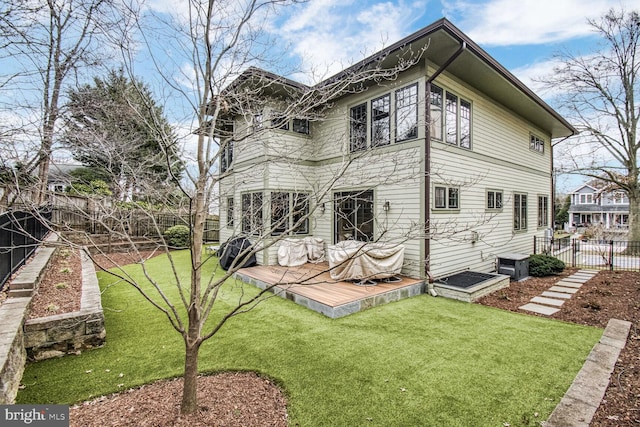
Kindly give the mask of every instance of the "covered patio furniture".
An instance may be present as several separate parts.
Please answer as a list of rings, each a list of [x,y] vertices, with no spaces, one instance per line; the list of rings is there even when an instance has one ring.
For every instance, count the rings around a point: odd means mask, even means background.
[[[311,237],[303,238],[286,238],[280,241],[277,253],[278,259],[278,264],[282,266],[299,266],[309,262],[316,263],[324,261],[324,244],[323,239]]]
[[[404,259],[404,245],[392,243],[386,243],[376,242],[372,243],[350,240],[340,242],[334,245],[328,245],[327,252],[331,278],[337,280],[363,280],[384,279],[400,275]]]

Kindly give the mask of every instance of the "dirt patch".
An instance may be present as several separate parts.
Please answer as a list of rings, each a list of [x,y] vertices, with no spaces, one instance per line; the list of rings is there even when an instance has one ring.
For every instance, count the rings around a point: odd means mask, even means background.
[[[617,363],[604,398],[591,424],[592,427],[640,426],[640,272],[601,271],[592,279],[585,283],[573,297],[563,304],[560,311],[549,317],[564,321],[605,328],[609,319],[614,318],[632,322],[632,328],[625,347],[622,351]],[[532,298],[541,294],[563,277],[570,275],[576,271],[567,269],[561,276],[542,278],[534,278],[512,284],[508,287],[477,301],[481,304],[532,315],[537,315],[517,309]]]

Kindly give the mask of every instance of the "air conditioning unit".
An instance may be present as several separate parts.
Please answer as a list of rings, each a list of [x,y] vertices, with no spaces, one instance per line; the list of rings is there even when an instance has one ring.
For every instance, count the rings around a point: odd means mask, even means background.
[[[497,255],[497,270],[499,274],[509,275],[513,281],[517,281],[521,280],[529,276],[529,255],[523,254],[512,253],[508,254]]]

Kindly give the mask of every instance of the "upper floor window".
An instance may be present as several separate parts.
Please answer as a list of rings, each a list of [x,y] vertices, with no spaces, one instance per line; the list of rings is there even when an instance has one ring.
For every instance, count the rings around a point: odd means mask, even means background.
[[[614,204],[628,204],[629,202],[624,192],[615,192],[612,197],[613,203]]]
[[[443,141],[452,145],[456,145],[466,149],[471,149],[471,103],[450,92],[446,92],[441,88],[435,85],[431,85],[430,98],[430,134],[432,139]]]
[[[535,135],[531,134],[530,137],[530,150],[535,151],[540,153],[544,153],[544,140],[540,138]]]
[[[309,130],[309,121],[306,119],[293,119],[293,130],[294,132],[308,135],[310,133]]]
[[[372,119],[371,129],[372,141],[372,146],[381,146],[390,144],[390,133],[391,129],[390,112],[390,94],[385,95],[371,101]]]
[[[220,171],[223,173],[227,171],[231,166],[233,159],[233,153],[234,143],[233,139],[227,139],[221,143],[220,152]]]
[[[278,129],[285,130],[289,130],[289,122],[288,118],[280,113],[275,112],[273,113],[272,124],[273,128]]]
[[[587,193],[589,194],[580,194],[579,197],[579,204],[593,204],[594,202],[593,194]]]
[[[451,186],[444,186],[436,185],[434,188],[434,209],[459,209],[459,188]]]
[[[514,196],[514,203],[513,212],[514,218],[513,222],[514,226],[514,231],[523,231],[527,229],[527,194],[515,193]]]
[[[410,139],[417,138],[418,108],[418,85],[414,84],[397,90],[395,94],[396,112],[396,141],[402,141]]]
[[[352,107],[350,111],[350,151],[352,152],[366,149],[367,145],[367,104],[365,103]]]
[[[255,114],[253,118],[253,128],[254,132],[257,131],[261,130],[263,127],[263,115],[261,114]]]
[[[486,209],[502,209],[503,205],[503,192],[499,190],[487,190],[487,200]]]

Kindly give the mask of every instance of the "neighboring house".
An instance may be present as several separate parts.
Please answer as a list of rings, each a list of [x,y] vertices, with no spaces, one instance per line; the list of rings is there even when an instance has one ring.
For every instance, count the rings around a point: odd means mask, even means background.
[[[291,237],[314,236],[330,245],[346,239],[398,242],[406,245],[403,273],[414,277],[440,277],[466,269],[483,272],[495,271],[496,255],[507,253],[531,253],[534,236],[542,236],[552,223],[552,139],[576,134],[576,130],[554,110],[445,18],[441,19],[358,64],[358,68],[384,58],[387,63],[409,46],[415,51],[428,45],[421,60],[392,80],[369,82],[367,90],[342,93],[327,101],[327,109],[319,120],[309,114],[283,121],[279,116],[288,94],[308,91],[310,87],[252,67],[233,85],[251,85],[252,77],[271,80],[272,103],[265,102],[263,110],[250,116],[239,111],[230,115],[227,130],[233,139],[224,144],[220,168],[221,242],[237,234],[260,235],[267,227],[272,236],[311,211],[310,219],[299,222]],[[269,246],[268,239],[257,259],[260,264],[277,264],[277,244]],[[349,75],[353,67],[318,85],[323,86]],[[425,224],[429,225],[429,235],[424,234]],[[265,122],[273,125],[263,131]]]
[[[83,167],[83,165],[77,164],[68,164],[51,162],[50,165],[47,185],[49,193],[64,193],[71,185],[72,178],[71,173],[75,170]]]
[[[629,214],[629,199],[625,192],[610,186],[599,180],[592,180],[570,193],[571,201],[569,212],[570,227],[585,227],[593,225],[600,225],[606,229],[624,229],[628,228]]]

